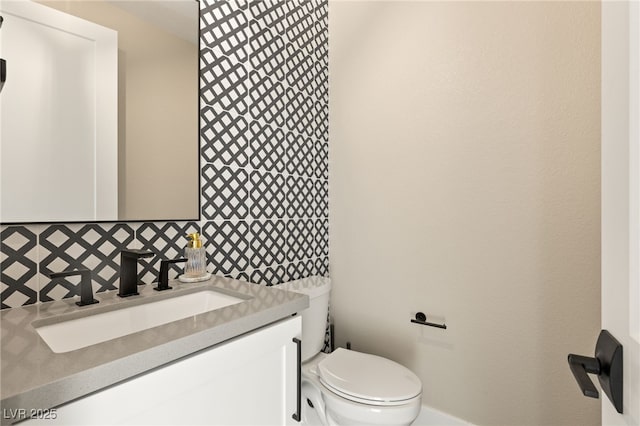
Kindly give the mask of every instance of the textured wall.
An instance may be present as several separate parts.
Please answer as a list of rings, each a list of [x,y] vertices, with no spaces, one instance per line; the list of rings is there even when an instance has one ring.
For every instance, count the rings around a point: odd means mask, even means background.
[[[599,425],[601,401],[583,397],[567,365],[567,353],[592,353],[600,324],[600,4],[583,2],[348,2],[330,2],[331,178],[331,274],[333,285],[332,312],[338,346],[350,340],[354,349],[380,354],[404,363],[419,375],[424,385],[424,403],[479,425]],[[434,322],[446,321],[447,331],[409,323],[416,311],[424,311]]]
[[[201,1],[201,94],[201,222],[181,222],[30,225],[2,225],[0,238],[2,309],[79,295],[75,278],[51,281],[46,274],[72,267],[88,267],[94,271],[94,289],[98,291],[115,290],[118,284],[119,252],[122,248],[149,248],[159,254],[151,263],[141,262],[140,274],[143,281],[151,282],[157,274],[160,259],[180,256],[186,243],[185,233],[199,230],[204,236],[209,262],[208,271],[263,284],[274,284],[315,274],[328,275],[328,6],[326,1]]]

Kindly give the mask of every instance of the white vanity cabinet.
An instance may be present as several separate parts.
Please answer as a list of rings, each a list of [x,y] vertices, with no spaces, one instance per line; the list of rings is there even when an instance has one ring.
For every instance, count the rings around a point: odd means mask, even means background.
[[[34,424],[93,425],[98,424],[121,425],[170,425],[191,424],[226,425],[289,425],[298,424],[292,417],[297,407],[297,344],[293,339],[301,336],[301,319],[299,315],[277,322],[173,362],[144,374],[51,410],[44,410],[40,419],[33,418],[21,424]]]

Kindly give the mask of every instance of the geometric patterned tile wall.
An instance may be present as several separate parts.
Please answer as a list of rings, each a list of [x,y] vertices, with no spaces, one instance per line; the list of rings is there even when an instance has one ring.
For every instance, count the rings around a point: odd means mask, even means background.
[[[0,229],[0,295],[2,309],[80,295],[76,278],[50,280],[48,273],[81,266],[92,269],[94,290],[100,292],[118,289],[119,250],[126,247],[150,249],[158,255],[149,262],[140,262],[139,275],[143,283],[156,280],[160,259],[181,256],[189,232],[201,232],[206,243],[209,272],[257,283],[269,285],[317,274],[328,276],[328,0],[202,0],[200,4],[200,86],[201,222],[108,223],[33,225],[3,225]],[[176,264],[171,274],[175,277],[181,270]]]
[[[0,234],[0,273],[2,309],[10,307],[32,304],[38,302],[37,257],[37,236],[32,230],[24,226],[2,227]]]
[[[210,272],[269,285],[316,274],[328,276],[328,0],[203,0],[201,4],[201,103],[202,233],[208,243],[207,249]]]
[[[2,309],[19,306],[79,296],[79,277],[60,278],[53,280],[49,278],[50,273],[77,268],[86,268],[92,271],[93,292],[117,290],[119,282],[120,251],[125,248],[144,248],[152,251],[157,255],[148,262],[141,261],[138,268],[139,279],[150,284],[157,279],[161,260],[180,256],[186,243],[186,233],[201,232],[197,222],[154,222],[150,223],[105,223],[33,225],[2,225],[0,235],[0,268]],[[169,273],[174,278],[180,271],[176,269]]]

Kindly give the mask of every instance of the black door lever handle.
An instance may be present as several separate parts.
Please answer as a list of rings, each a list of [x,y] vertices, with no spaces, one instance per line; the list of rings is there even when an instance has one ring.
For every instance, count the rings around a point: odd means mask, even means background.
[[[587,374],[588,373],[599,375],[600,373],[600,364],[597,358],[587,357],[573,354],[569,354],[568,357],[569,366],[581,390],[585,396],[593,398],[599,398],[599,394],[593,383],[589,378]]]
[[[597,375],[601,386],[602,391],[606,394],[619,413],[623,413],[623,366],[622,345],[606,330],[601,330],[596,346],[595,357],[589,357],[572,354],[568,354],[568,362],[571,370],[583,394],[588,397],[596,398],[600,397],[598,391],[589,377],[587,373]]]

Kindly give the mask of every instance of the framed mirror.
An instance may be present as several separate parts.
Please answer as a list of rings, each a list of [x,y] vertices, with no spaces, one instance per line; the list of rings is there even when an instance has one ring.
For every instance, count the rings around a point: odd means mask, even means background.
[[[195,0],[37,0],[1,0],[0,6],[3,22],[0,32],[0,57],[6,60],[6,81],[0,93],[0,222],[7,223],[197,220],[200,214],[199,195],[199,3]]]

